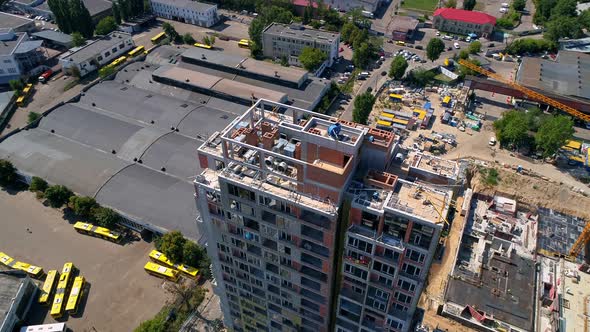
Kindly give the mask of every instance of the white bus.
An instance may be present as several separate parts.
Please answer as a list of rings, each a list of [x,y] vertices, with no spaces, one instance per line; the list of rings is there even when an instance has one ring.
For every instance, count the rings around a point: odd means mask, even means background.
[[[64,332],[68,329],[67,328],[65,323],[55,323],[51,324],[35,325],[21,327],[20,332]]]

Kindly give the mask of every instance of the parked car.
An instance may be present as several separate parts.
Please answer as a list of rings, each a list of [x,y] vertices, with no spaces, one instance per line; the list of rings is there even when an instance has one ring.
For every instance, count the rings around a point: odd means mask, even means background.
[[[455,49],[460,49],[460,47],[459,43],[455,42],[453,46],[454,46]]]
[[[423,50],[423,46],[421,45],[416,45],[415,48],[419,50]]]

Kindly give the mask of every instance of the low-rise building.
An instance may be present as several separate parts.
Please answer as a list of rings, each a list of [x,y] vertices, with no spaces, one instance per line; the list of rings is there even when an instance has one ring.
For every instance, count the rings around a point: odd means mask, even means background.
[[[55,16],[50,8],[47,0],[14,0],[10,3],[15,7],[24,12],[33,15],[43,16],[48,19],[55,19]],[[105,0],[83,0],[84,5],[88,10],[94,23],[97,23],[101,19],[111,14],[112,12],[112,2]]]
[[[590,37],[584,37],[586,38],[574,39],[561,39],[557,42],[559,42],[559,49],[565,51],[569,51],[590,54]]]
[[[51,30],[44,30],[30,34],[34,37],[44,41],[48,47],[59,48],[69,48],[73,47],[73,40],[72,36],[64,33]]]
[[[472,33],[479,35],[477,36],[487,37],[491,36],[496,23],[496,19],[494,16],[481,12],[450,8],[438,8],[433,15],[433,27],[440,31],[441,31],[466,35]]]
[[[328,1],[323,1],[324,5],[330,6],[330,7],[340,11],[349,11],[358,8],[362,8],[362,10],[367,11],[373,13],[378,9],[382,2],[381,0],[326,0]]]
[[[124,54],[135,46],[134,42],[130,34],[121,32],[113,32],[100,39],[93,41],[82,47],[73,49],[63,55],[59,60],[65,73],[72,73],[75,67],[79,72],[81,77],[85,76],[89,73],[96,70],[115,59]]]
[[[30,32],[35,30],[35,21],[24,17],[3,12],[0,12],[0,29],[11,29],[15,32]]]
[[[11,29],[0,29],[0,84],[8,84],[10,80],[17,79],[26,74],[32,69],[38,66],[45,58],[45,54],[41,49],[42,41],[31,41],[26,33],[16,33]]]
[[[278,58],[287,57],[290,64],[298,66],[302,66],[298,58],[304,48],[309,47],[320,49],[327,55],[325,66],[330,67],[338,57],[338,49],[340,41],[340,34],[308,28],[300,25],[290,25],[275,23],[271,23],[263,32],[262,42],[263,46],[263,53],[265,57]]]
[[[16,325],[24,320],[28,312],[35,295],[37,288],[31,279],[27,275],[20,271],[0,271],[0,332],[12,332]]]
[[[418,28],[419,21],[413,17],[407,16],[396,16],[388,27],[386,37],[390,37],[394,40],[404,41],[410,39],[414,33]]]
[[[210,27],[217,23],[218,20],[217,5],[213,4],[208,4],[195,1],[185,0],[150,0],[152,12],[159,17],[161,17],[195,25],[206,27]]]

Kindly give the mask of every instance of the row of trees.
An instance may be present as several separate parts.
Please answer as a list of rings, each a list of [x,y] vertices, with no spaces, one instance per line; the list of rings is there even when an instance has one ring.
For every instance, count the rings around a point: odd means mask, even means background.
[[[573,121],[570,117],[562,115],[549,115],[545,114],[538,109],[525,112],[514,110],[503,113],[501,118],[494,122],[494,126],[497,138],[503,146],[508,146],[517,149],[523,147],[529,147],[541,152],[545,158],[553,155],[574,135]]]
[[[138,16],[150,11],[149,5],[149,1],[145,0],[119,0],[113,1],[112,10],[114,19],[117,24],[121,24],[121,22],[135,16]]]
[[[476,0],[464,0],[463,3],[463,9],[471,11],[475,8],[476,2]],[[447,8],[456,8],[457,6],[457,1],[455,0],[447,0],[446,2],[445,0],[444,6]]]
[[[353,121],[357,123],[363,124],[367,124],[368,120],[374,104],[377,98],[369,91],[363,93],[356,96],[354,100],[353,113]]]
[[[370,36],[367,28],[361,28],[358,24],[359,20],[352,19],[343,25],[341,31],[341,40],[353,47],[353,56],[352,60],[355,66],[363,69],[368,66],[372,58],[376,58],[378,51],[382,48],[383,44],[382,38]]]
[[[529,53],[533,54],[548,51],[552,51],[556,49],[556,44],[548,40],[544,39],[523,38],[516,40],[506,47],[506,52],[513,55],[521,55],[525,53]]]
[[[546,29],[544,37],[551,41],[556,41],[561,38],[579,38],[583,36],[583,29],[590,29],[590,11],[586,10],[578,15],[577,8],[577,0],[539,0],[535,2],[536,10],[533,18],[534,24],[543,25]]]
[[[180,262],[187,265],[198,268],[202,278],[209,279],[210,277],[210,269],[209,267],[211,263],[205,248],[187,239],[178,231],[165,233],[162,237],[157,238],[155,242],[156,249],[163,253],[172,261],[176,263]]]
[[[49,0],[48,4],[54,15],[56,23],[61,31],[67,34],[70,34],[74,32],[79,32],[83,37],[88,38],[92,37],[94,32],[94,28],[91,16],[88,10],[85,6],[82,0]]]

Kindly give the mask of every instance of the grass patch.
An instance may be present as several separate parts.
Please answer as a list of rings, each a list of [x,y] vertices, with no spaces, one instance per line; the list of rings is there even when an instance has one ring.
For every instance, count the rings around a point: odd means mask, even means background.
[[[434,77],[434,80],[444,83],[450,83],[454,81],[453,79],[441,73]]]
[[[70,82],[65,85],[63,90],[64,92],[69,90],[75,86],[80,82],[78,81],[80,80],[76,79]]]
[[[498,185],[500,179],[499,178],[499,174],[497,170],[493,168],[482,168],[481,167],[480,172],[483,178],[483,182],[487,185],[490,186],[494,186]]]
[[[436,0],[404,0],[401,6],[402,8],[407,9],[411,9],[420,11],[425,12],[433,12],[439,2]]]

